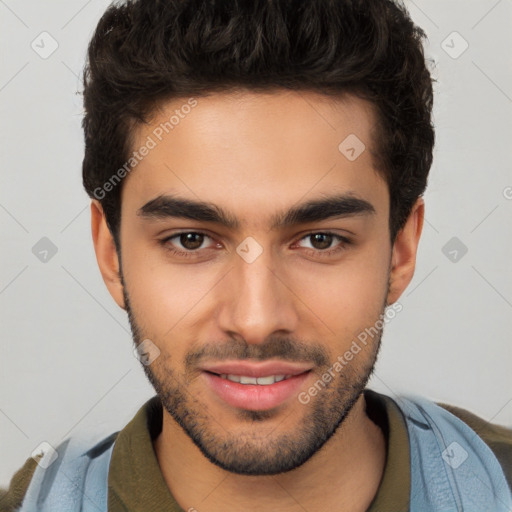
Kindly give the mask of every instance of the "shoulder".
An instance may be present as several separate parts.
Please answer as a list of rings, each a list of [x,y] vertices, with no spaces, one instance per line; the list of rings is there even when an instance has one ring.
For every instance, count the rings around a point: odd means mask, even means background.
[[[99,481],[103,481],[103,473],[108,474],[109,460],[108,456],[119,432],[114,432],[107,436],[82,432],[81,434],[69,438],[62,442],[56,449],[27,459],[25,463],[13,476],[8,489],[0,489],[0,512],[14,512],[18,510],[26,499],[32,500],[37,497],[42,487],[46,489],[57,489],[56,491],[45,495],[45,501],[50,495],[54,501],[58,495],[65,495],[72,500],[76,489],[81,489],[90,462],[99,462],[94,469],[94,474],[98,476],[97,480],[90,477],[87,482],[91,481],[96,485]],[[63,466],[66,470],[63,478],[60,471]],[[71,480],[65,473],[74,475]],[[66,506],[62,510],[72,510]],[[58,463],[52,463],[58,459]]]
[[[22,467],[14,474],[10,482],[8,489],[0,489],[0,512],[13,512],[18,509],[21,505],[32,477],[37,467],[37,460],[31,457],[26,460],[26,461]]]
[[[501,465],[509,486],[512,488],[512,428],[510,428],[489,422],[484,419],[465,409],[452,405],[437,402],[435,403],[460,419],[476,432],[481,439],[486,443],[493,452]]]

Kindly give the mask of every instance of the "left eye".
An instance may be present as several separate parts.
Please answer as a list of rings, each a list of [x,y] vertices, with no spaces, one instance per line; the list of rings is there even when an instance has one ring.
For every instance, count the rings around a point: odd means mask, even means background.
[[[341,237],[330,233],[312,233],[314,234],[309,234],[302,238],[301,240],[311,239],[313,245],[312,249],[318,250],[322,251],[331,248],[332,242],[336,239],[341,239]]]

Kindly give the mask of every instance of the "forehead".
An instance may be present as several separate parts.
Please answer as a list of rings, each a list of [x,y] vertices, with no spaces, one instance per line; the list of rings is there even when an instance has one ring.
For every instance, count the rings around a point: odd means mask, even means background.
[[[333,98],[310,92],[280,91],[269,93],[241,92],[220,93],[202,97],[174,99],[161,105],[147,124],[140,125],[135,129],[133,151],[146,147],[145,154],[129,174],[123,187],[123,209],[126,202],[134,210],[161,194],[171,194],[221,205],[228,211],[236,211],[239,218],[270,218],[273,212],[305,198],[325,197],[331,193],[355,195],[369,201],[380,209],[386,207],[387,186],[375,169],[373,156],[375,116],[372,106],[365,101],[351,96]]]

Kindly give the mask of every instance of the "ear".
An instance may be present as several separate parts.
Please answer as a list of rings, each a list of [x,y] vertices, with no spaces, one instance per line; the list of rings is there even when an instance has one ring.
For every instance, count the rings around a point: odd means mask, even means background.
[[[99,268],[104,281],[111,295],[117,304],[123,309],[125,309],[123,291],[123,287],[119,270],[119,260],[113,237],[108,227],[102,206],[97,200],[93,199],[91,205],[91,224],[94,247]]]
[[[396,239],[393,246],[392,253],[387,304],[390,305],[396,302],[410,282],[414,274],[417,250],[422,230],[424,218],[424,200],[420,197],[414,205],[408,218],[404,226],[397,235]]]

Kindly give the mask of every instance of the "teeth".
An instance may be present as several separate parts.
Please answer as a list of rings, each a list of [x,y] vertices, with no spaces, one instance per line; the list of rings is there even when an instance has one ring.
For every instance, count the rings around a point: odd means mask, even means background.
[[[221,374],[220,377],[235,382],[243,384],[262,385],[270,385],[283,380],[291,377],[291,375],[273,375],[265,377],[253,377],[240,375],[226,374]]]
[[[262,385],[268,385],[276,383],[275,376],[268,376],[266,377],[260,377],[255,380],[257,380],[257,384]]]
[[[257,384],[258,379],[254,377],[244,376],[240,376],[240,383],[243,384]]]

